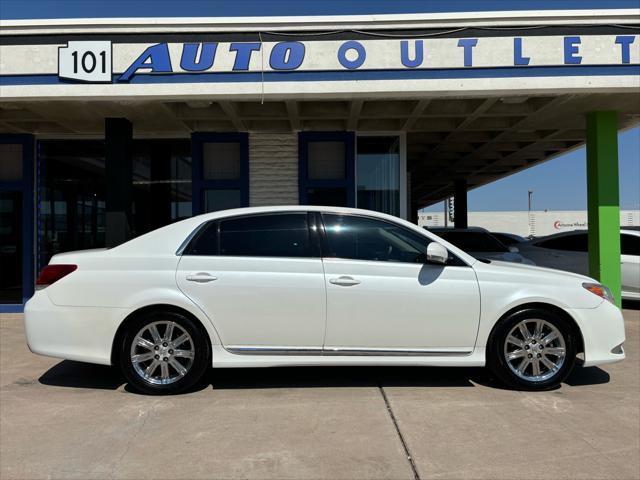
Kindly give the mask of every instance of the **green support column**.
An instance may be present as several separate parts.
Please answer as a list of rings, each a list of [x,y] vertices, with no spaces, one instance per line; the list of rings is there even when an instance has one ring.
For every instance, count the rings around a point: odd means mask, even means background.
[[[599,111],[587,113],[587,167],[589,272],[591,276],[610,288],[616,300],[617,305],[621,306],[620,226],[617,121],[617,113],[609,111]]]

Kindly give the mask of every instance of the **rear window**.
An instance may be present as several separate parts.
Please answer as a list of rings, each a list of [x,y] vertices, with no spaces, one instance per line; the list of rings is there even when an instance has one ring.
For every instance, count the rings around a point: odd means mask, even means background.
[[[464,251],[471,252],[507,252],[510,250],[494,237],[488,233],[472,231],[460,232],[437,231],[436,234],[447,241]]]

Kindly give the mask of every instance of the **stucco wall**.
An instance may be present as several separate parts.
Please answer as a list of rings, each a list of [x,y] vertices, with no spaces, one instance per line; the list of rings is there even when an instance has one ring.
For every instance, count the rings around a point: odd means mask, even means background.
[[[250,199],[250,206],[291,205],[298,204],[298,138],[297,133],[249,133]]]

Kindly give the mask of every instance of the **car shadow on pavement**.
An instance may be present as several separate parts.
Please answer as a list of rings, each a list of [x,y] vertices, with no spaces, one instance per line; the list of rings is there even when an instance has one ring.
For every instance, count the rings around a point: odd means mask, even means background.
[[[210,388],[214,390],[299,388],[356,387],[470,387],[481,386],[502,389],[506,388],[494,378],[486,368],[442,367],[402,367],[292,367],[270,368],[210,369],[201,382],[183,393],[188,394]],[[64,360],[52,367],[39,378],[39,382],[44,385],[72,388],[118,390],[123,384],[125,390],[130,393],[138,393],[127,384],[123,376],[113,367]],[[608,373],[597,367],[577,367],[564,383],[573,386],[595,385],[609,382],[610,378]]]
[[[593,366],[591,367],[585,367],[577,366],[567,378],[564,383],[571,386],[580,386],[604,384],[610,382],[610,374],[598,367]]]
[[[125,379],[116,368],[108,366],[85,363],[67,360],[63,360],[46,371],[38,380],[43,385],[57,386],[75,388],[100,389],[115,390],[125,383]]]
[[[421,387],[474,387],[471,379],[478,375],[480,369],[458,368],[412,367],[296,367],[229,369],[211,369],[209,383],[214,390],[231,389],[307,388],[343,387],[402,386]]]

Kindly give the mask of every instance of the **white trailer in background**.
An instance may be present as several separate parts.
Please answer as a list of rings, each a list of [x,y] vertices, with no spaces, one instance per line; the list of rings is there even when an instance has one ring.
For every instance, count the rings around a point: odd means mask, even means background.
[[[579,229],[586,229],[588,225],[586,210],[578,211],[554,211],[547,210],[530,212],[524,211],[478,212],[468,212],[468,226],[483,227],[490,231],[513,233],[524,237],[531,236],[542,236]],[[418,218],[418,226],[441,227],[445,226],[444,212],[420,212]],[[640,210],[620,210],[620,220],[621,228],[640,225]]]

